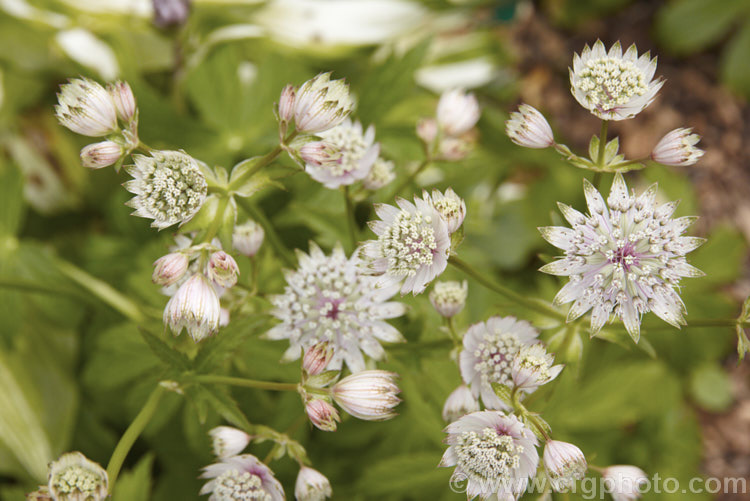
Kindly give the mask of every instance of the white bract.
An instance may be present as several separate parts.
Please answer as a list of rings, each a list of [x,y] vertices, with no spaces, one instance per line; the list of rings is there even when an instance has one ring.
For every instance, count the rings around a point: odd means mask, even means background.
[[[553,489],[558,492],[567,492],[572,488],[576,481],[580,480],[584,477],[588,467],[586,459],[582,451],[576,446],[570,443],[554,440],[550,440],[546,443],[543,455],[543,460],[546,472],[552,484]]]
[[[530,392],[534,391],[540,386],[549,382],[557,377],[563,368],[563,365],[559,365],[553,366],[554,360],[554,355],[547,352],[542,343],[537,343],[532,345],[522,347],[514,358],[511,368],[511,376],[514,387]]]
[[[62,85],[58,94],[58,104],[55,108],[56,116],[61,124],[74,132],[86,136],[95,137],[104,136],[114,132],[118,129],[116,108],[112,98],[105,88],[96,82],[85,78],[71,80],[66,84]]]
[[[218,458],[223,459],[239,454],[249,444],[251,437],[245,432],[239,429],[227,426],[219,426],[208,431],[212,439],[213,451]]]
[[[430,202],[444,220],[449,234],[451,234],[458,230],[462,224],[466,214],[466,206],[465,201],[454,192],[452,188],[448,188],[444,194],[437,190],[433,190],[431,196],[425,191],[423,193],[423,199]]]
[[[375,421],[390,419],[397,414],[392,410],[402,401],[397,397],[400,390],[394,380],[399,376],[392,372],[380,370],[366,370],[351,375],[337,382],[332,388],[331,394],[337,404],[347,413],[360,419]]]
[[[510,119],[506,121],[506,133],[513,142],[524,147],[538,149],[546,148],[554,144],[554,136],[550,126],[543,114],[533,107],[527,104],[523,104],[519,106],[519,111],[511,113]]]
[[[316,470],[306,466],[302,466],[298,474],[295,485],[295,497],[297,501],[322,501],[332,496],[332,490],[330,482],[323,474]]]
[[[293,114],[297,131],[307,133],[319,133],[334,127],[344,121],[353,108],[354,103],[349,93],[349,88],[343,79],[337,80],[330,80],[331,72],[320,74],[301,85],[294,95]]]
[[[102,501],[108,497],[108,477],[106,471],[98,464],[88,459],[79,452],[64,453],[59,459],[50,464],[47,489],[55,501]]]
[[[688,128],[678,128],[666,134],[658,143],[654,148],[651,154],[651,158],[655,161],[664,165],[677,166],[689,166],[695,164],[703,156],[705,152],[695,146],[700,140],[700,135],[692,133],[692,129]]]
[[[380,145],[374,142],[375,132],[373,125],[364,130],[360,122],[355,122],[348,119],[337,126],[319,134],[324,139],[324,143],[331,146],[335,154],[331,154],[324,149],[321,153],[321,161],[307,163],[306,170],[312,178],[331,189],[352,184],[367,177],[379,155]],[[308,148],[308,144],[301,149]]]
[[[442,412],[443,419],[447,422],[452,422],[463,416],[480,410],[479,403],[473,396],[471,390],[463,384],[458,387],[449,395],[444,404]]]
[[[127,82],[118,81],[113,84],[108,85],[107,89],[111,96],[116,109],[117,115],[123,122],[128,123],[132,121],[135,116],[136,108],[136,102],[132,90]]]
[[[232,240],[232,245],[237,251],[243,255],[250,257],[254,256],[258,251],[264,239],[265,233],[263,227],[253,220],[249,220],[241,224],[235,225]]]
[[[560,210],[572,227],[540,227],[543,238],[565,252],[565,256],[544,266],[539,270],[554,275],[569,276],[570,280],[557,294],[554,303],[559,305],[574,302],[568,313],[568,321],[572,321],[591,310],[591,335],[598,333],[612,313],[621,318],[627,330],[637,343],[640,335],[641,315],[650,311],[677,328],[684,324],[685,307],[676,290],[682,277],[696,277],[704,275],[701,271],[687,263],[684,256],[701,245],[705,239],[681,236],[696,218],[692,217],[671,218],[678,202],[669,202],[658,206],[655,202],[657,188],[654,184],[638,197],[629,192],[622,175],[617,173],[606,203],[598,191],[589,182],[584,180],[584,190],[590,215],[585,215],[566,205],[559,203]]]
[[[184,327],[196,343],[218,330],[221,313],[219,297],[215,288],[202,273],[196,273],[182,284],[168,302],[164,311],[163,320],[170,328],[175,335],[179,335]]]
[[[384,187],[392,182],[396,177],[394,170],[394,162],[378,157],[373,164],[372,167],[367,175],[362,181],[365,188],[369,190],[377,190]]]
[[[201,478],[211,479],[200,490],[201,495],[210,494],[208,501],[281,501],[285,499],[283,488],[268,467],[254,456],[249,454],[245,454],[230,457],[204,468]]]

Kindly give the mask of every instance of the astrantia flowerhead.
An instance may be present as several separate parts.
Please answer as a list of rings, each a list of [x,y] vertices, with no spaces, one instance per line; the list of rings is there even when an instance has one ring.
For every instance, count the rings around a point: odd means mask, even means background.
[[[269,339],[289,339],[290,347],[284,355],[284,360],[296,360],[302,351],[320,342],[327,341],[334,352],[329,364],[330,369],[340,369],[344,361],[353,373],[365,369],[364,354],[378,361],[385,355],[379,341],[392,342],[404,341],[401,334],[385,320],[401,316],[405,311],[404,304],[387,301],[397,292],[397,287],[381,288],[376,287],[376,278],[362,274],[357,255],[347,258],[341,246],[337,245],[330,256],[326,256],[316,244],[310,243],[310,255],[298,251],[299,268],[295,271],[286,273],[287,285],[284,294],[271,298],[274,307],[272,314],[282,322],[267,333]]]
[[[233,247],[241,254],[250,257],[254,256],[258,251],[264,239],[265,232],[260,224],[252,220],[249,220],[241,224],[235,225],[232,240]]]
[[[349,88],[343,79],[337,80],[330,80],[331,72],[320,74],[301,85],[294,95],[293,112],[296,128],[299,132],[308,133],[318,133],[329,129],[343,122],[352,110],[354,103],[349,93]]]
[[[77,501],[81,500],[92,501],[102,501],[108,497],[108,477],[106,471],[98,464],[88,459],[78,451],[64,454],[58,459],[50,464],[47,489],[55,501]]]
[[[80,156],[82,165],[88,168],[97,169],[109,166],[115,164],[122,156],[125,152],[124,147],[113,141],[107,140],[101,142],[90,144],[81,149]]]
[[[603,479],[603,485],[605,489],[612,497],[614,501],[632,501],[641,498],[641,489],[649,480],[645,472],[636,466],[626,465],[608,466],[602,473]]]
[[[548,353],[541,343],[537,343],[532,345],[523,346],[516,355],[513,360],[511,368],[511,375],[513,386],[516,388],[531,392],[535,390],[540,386],[549,382],[557,377],[563,368],[563,365],[553,365],[554,361],[554,355]]]
[[[554,144],[554,138],[552,130],[549,124],[542,113],[533,107],[527,104],[523,104],[519,106],[519,111],[511,113],[510,119],[506,121],[506,133],[513,142],[524,147],[538,149],[546,148]]]
[[[359,180],[363,180],[370,172],[380,152],[380,144],[374,142],[375,131],[373,126],[368,127],[364,132],[360,122],[352,122],[347,118],[342,124],[319,134],[324,140],[323,144],[332,146],[336,153],[328,159],[320,162],[307,162],[306,169],[311,177],[328,188],[335,189],[341,186],[350,185]],[[302,148],[310,147],[307,145]]]
[[[447,135],[454,137],[459,136],[467,132],[475,126],[480,116],[480,108],[475,96],[471,93],[467,93],[460,89],[455,89],[444,92],[440,97],[437,108],[437,122],[442,132]]]
[[[283,488],[268,467],[254,456],[249,454],[245,454],[230,457],[204,468],[201,478],[211,479],[201,488],[200,495],[210,494],[208,501],[281,501],[285,499]]]
[[[606,203],[600,194],[589,182],[584,180],[584,190],[590,215],[585,215],[566,205],[559,203],[561,211],[572,227],[548,227],[540,228],[543,237],[553,245],[565,251],[565,257],[544,266],[539,270],[554,275],[569,276],[570,280],[555,297],[554,303],[559,305],[574,302],[568,314],[569,322],[591,310],[591,333],[596,335],[612,313],[621,318],[628,332],[637,343],[639,339],[641,316],[650,311],[677,328],[684,324],[685,307],[676,291],[681,277],[696,277],[704,275],[701,271],[688,264],[684,256],[705,242],[702,238],[681,236],[696,218],[692,217],[671,218],[678,202],[669,202],[658,206],[655,202],[657,188],[654,184],[638,197],[629,193],[622,175],[617,173]]]
[[[588,467],[587,462],[583,453],[577,446],[569,443],[553,440],[548,440],[544,449],[543,458],[544,466],[553,488],[557,492],[567,492],[572,488],[576,481],[580,480],[584,477]]]
[[[167,303],[163,315],[163,320],[170,328],[175,335],[179,335],[184,327],[188,333],[196,343],[218,330],[221,313],[219,297],[215,288],[203,273],[196,273],[181,285]]]
[[[390,419],[396,415],[394,409],[401,401],[397,396],[400,390],[395,381],[398,375],[392,372],[380,370],[367,370],[350,375],[336,383],[331,390],[332,397],[341,408],[352,416],[365,420],[377,421]]]
[[[431,196],[425,191],[423,193],[423,199],[431,202],[433,206],[439,213],[445,222],[449,233],[453,233],[459,229],[462,224],[466,214],[466,206],[465,201],[456,194],[452,188],[448,188],[444,194],[437,190],[433,190]]]
[[[332,495],[332,490],[330,482],[323,474],[312,468],[306,466],[302,466],[298,474],[295,485],[295,497],[297,501],[322,501],[328,498]]]
[[[71,79],[67,84],[62,85],[58,94],[58,104],[55,108],[56,116],[61,124],[72,131],[85,136],[94,137],[105,136],[118,130],[116,108],[111,96],[103,86],[89,79]]]
[[[125,183],[125,188],[136,196],[126,204],[135,209],[134,214],[138,216],[153,219],[152,227],[162,229],[177,223],[186,222],[199,210],[205,200],[207,191],[207,182],[196,160],[182,151],[152,151],[150,156],[134,155],[135,164],[126,168],[134,179]]]
[[[384,204],[375,204],[375,210],[380,220],[370,222],[370,227],[379,239],[365,242],[360,251],[366,272],[379,277],[377,282],[378,286],[388,289],[395,284],[401,284],[401,295],[410,292],[416,295],[424,291],[427,285],[446,269],[451,247],[450,236],[446,222],[430,201],[415,197],[414,204],[400,198],[396,200],[398,208]]]
[[[377,190],[391,183],[396,178],[396,174],[394,172],[394,162],[378,157],[373,164],[369,172],[362,182],[364,187],[369,190]]]
[[[451,281],[437,281],[429,295],[429,300],[438,313],[442,316],[448,318],[455,316],[464,308],[468,293],[468,283],[464,280],[463,282]]]
[[[470,390],[467,386],[462,384],[451,393],[446,400],[442,412],[443,419],[449,423],[455,421],[464,415],[479,411],[479,402],[475,399]]]
[[[210,430],[209,434],[211,435],[214,453],[217,457],[222,459],[239,454],[249,444],[251,436],[239,429],[227,426],[219,426]]]
[[[470,326],[463,338],[463,349],[460,355],[460,370],[464,382],[469,385],[475,398],[481,398],[485,406],[490,409],[506,409],[506,405],[495,393],[492,387],[492,382],[508,386],[512,386],[512,366],[514,358],[521,348],[537,342],[538,332],[528,322],[510,317],[492,317],[485,321]]]
[[[444,454],[439,466],[447,467],[456,466],[451,478],[452,482],[466,482],[467,499],[473,499],[477,496],[487,499],[497,495],[498,500],[516,499],[525,491],[529,479],[536,474],[539,458],[536,448],[538,442],[532,431],[527,428],[515,415],[507,415],[497,411],[479,411],[462,417],[447,426],[444,431],[448,434],[445,441],[449,446]]]
[[[635,45],[631,45],[624,54],[618,41],[607,52],[602,41],[597,41],[591,49],[587,44],[580,55],[574,54],[573,67],[570,71],[571,92],[578,102],[596,116],[604,120],[621,120],[631,118],[643,110],[652,102],[664,81],[660,79],[653,79],[656,68],[656,58],[651,59],[648,52],[639,57]]]
[[[700,140],[700,135],[692,133],[692,129],[688,128],[678,128],[666,134],[658,143],[654,148],[651,154],[651,158],[655,161],[664,165],[677,166],[689,166],[694,164],[704,155],[704,151],[695,146]]]

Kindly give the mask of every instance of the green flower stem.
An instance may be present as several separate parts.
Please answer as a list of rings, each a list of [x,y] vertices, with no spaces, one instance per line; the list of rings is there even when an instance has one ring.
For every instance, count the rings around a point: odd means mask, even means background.
[[[229,200],[229,196],[226,195],[219,198],[216,214],[213,220],[207,229],[205,235],[201,238],[201,242],[210,242],[216,235],[221,227]]]
[[[529,411],[520,400],[520,393],[517,388],[513,388],[511,395],[512,403],[516,414],[526,418],[526,421],[532,424],[534,428],[538,431],[538,435],[541,435],[546,441],[551,439],[544,426],[540,422],[537,415]]]
[[[596,171],[592,180],[592,183],[594,187],[598,190],[601,183],[602,175],[602,171]]]
[[[604,168],[605,146],[606,148],[608,129],[608,120],[603,120],[602,122],[599,139],[598,153],[596,163],[600,168]]]
[[[349,186],[342,186],[342,191],[345,201],[347,217],[347,223],[352,252],[356,248],[358,239],[357,238],[357,229],[353,204],[349,189]]]
[[[261,225],[265,233],[265,238],[273,248],[276,253],[282,260],[287,267],[296,267],[290,252],[282,242],[272,223],[268,219],[250,200],[242,197],[236,197],[235,200],[240,207],[251,217]]]
[[[425,158],[414,171],[397,186],[393,193],[392,197],[398,196],[405,189],[412,184],[416,177],[432,163],[432,159],[430,156],[426,156]]]
[[[292,391],[297,392],[299,385],[296,383],[284,383],[267,381],[255,380],[243,378],[215,375],[198,375],[191,378],[194,382],[214,384],[222,384],[252,388],[280,391]]]
[[[448,330],[451,339],[455,347],[460,347],[462,343],[461,337],[460,337],[455,329],[452,316],[445,319],[446,326]]]
[[[65,289],[21,279],[11,278],[0,279],[0,288],[11,289],[18,291],[29,293],[47,294],[57,296],[66,296],[64,295],[75,296],[77,300],[86,301],[90,298],[80,293]]]
[[[122,436],[115,448],[109,461],[107,468],[107,472],[109,483],[109,492],[112,493],[118,476],[124,461],[127,455],[137,438],[142,432],[156,411],[159,403],[164,394],[165,390],[161,385],[157,385],[138,414]]]
[[[515,303],[542,314],[548,317],[565,320],[567,316],[553,307],[538,300],[521,295],[510,289],[494,282],[474,269],[468,264],[454,255],[449,258],[448,262],[474,279],[482,285],[511,301]]]
[[[145,320],[145,316],[141,308],[133,301],[106,283],[94,277],[83,270],[68,262],[61,259],[56,259],[56,266],[61,273],[105,303],[129,319],[136,323],[141,323]]]
[[[287,137],[270,152],[265,155],[254,165],[230,184],[229,189],[231,191],[235,190],[240,187],[251,178],[255,174],[263,168],[273,162],[285,148],[288,143],[297,136],[298,132],[293,130]]]
[[[136,147],[137,150],[141,150],[145,153],[150,154],[154,149],[139,140],[139,142],[137,146]]]

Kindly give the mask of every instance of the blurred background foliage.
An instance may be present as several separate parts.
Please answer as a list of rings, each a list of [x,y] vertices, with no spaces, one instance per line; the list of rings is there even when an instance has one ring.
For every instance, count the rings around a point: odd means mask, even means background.
[[[53,115],[56,88],[67,78],[83,74],[104,82],[118,77],[131,83],[139,105],[141,138],[154,147],[184,150],[210,164],[230,167],[239,160],[268,151],[277,141],[273,105],[285,83],[299,83],[325,69],[348,79],[358,100],[357,118],[375,126],[384,156],[395,161],[400,177],[422,157],[413,129],[418,118],[432,115],[440,90],[460,85],[474,89],[483,106],[478,147],[464,162],[432,166],[417,179],[423,186],[452,187],[467,200],[466,239],[458,251],[462,258],[516,290],[551,299],[561,282],[535,270],[555,252],[539,236],[536,227],[561,222],[555,201],[582,208],[581,172],[566,165],[553,152],[526,150],[510,144],[503,125],[518,98],[517,60],[507,35],[521,11],[538,7],[556,25],[573,33],[591,19],[616,16],[629,0],[547,0],[537,3],[425,0],[305,1],[194,0],[185,25],[156,27],[149,0],[1,0],[0,5],[0,453],[0,500],[19,500],[46,476],[46,463],[66,450],[79,450],[103,465],[154,384],[165,376],[165,361],[151,350],[137,328],[61,275],[54,263],[61,256],[156,312],[167,302],[150,280],[152,263],[172,244],[170,231],[155,232],[125,207],[124,172],[83,170],[77,154],[86,141],[57,125]],[[286,431],[305,445],[315,468],[331,478],[335,499],[461,499],[448,489],[449,470],[435,468],[443,452],[441,408],[446,396],[461,382],[440,320],[425,296],[402,298],[411,307],[407,316],[394,322],[410,342],[391,348],[384,367],[400,373],[403,392],[399,418],[381,424],[345,419],[336,433],[321,433],[298,419],[304,412],[297,395],[237,389],[216,396],[171,394],[129,456],[114,500],[198,500],[199,468],[213,461],[207,431],[240,411],[251,421]],[[644,337],[636,348],[617,324],[592,341],[583,333],[565,337],[560,326],[537,324],[568,366],[558,381],[533,395],[531,406],[551,423],[556,438],[577,443],[593,464],[628,463],[684,481],[701,473],[701,432],[696,412],[720,412],[732,405],[730,382],[721,365],[734,348],[731,328],[673,329],[649,316],[644,321]],[[720,9],[703,0],[675,0],[661,6],[652,26],[661,52],[682,56],[709,49],[720,55],[723,81],[739,94],[750,95],[750,1],[724,0]],[[249,203],[271,221],[285,247],[306,249],[310,239],[327,249],[346,237],[341,196],[300,174],[255,195]],[[691,261],[708,276],[685,282],[681,293],[692,318],[732,318],[739,308],[723,289],[742,273],[748,246],[735,228],[716,224]],[[216,368],[253,378],[297,381],[299,367],[277,362],[286,346],[258,338],[268,325],[256,315],[268,303],[239,304],[214,353]],[[701,213],[690,181],[680,171],[654,167],[627,179],[638,191],[657,181],[664,199],[681,199],[678,216]],[[470,282],[469,304],[456,320],[461,329],[497,313],[538,320]],[[276,293],[283,289],[282,262],[267,242],[259,255],[261,292]],[[291,497],[297,467],[289,459],[270,463]],[[387,187],[378,197],[357,204],[357,219],[362,226],[371,217],[371,201],[387,201]],[[709,494],[646,495],[646,499],[709,499]],[[552,123],[560,137],[577,124]],[[262,444],[251,451],[263,458],[271,445]],[[167,344],[175,342],[159,326],[156,331]],[[249,262],[239,261],[247,281]],[[461,278],[453,269],[444,278]]]

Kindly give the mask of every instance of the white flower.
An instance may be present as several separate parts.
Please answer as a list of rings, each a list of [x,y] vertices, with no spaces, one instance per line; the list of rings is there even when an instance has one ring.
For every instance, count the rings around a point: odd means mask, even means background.
[[[90,144],[81,149],[80,156],[81,162],[84,167],[95,169],[106,167],[114,164],[120,159],[125,152],[123,147],[114,141],[107,140],[101,142]]]
[[[348,376],[335,384],[332,388],[331,394],[338,405],[349,414],[360,419],[373,421],[390,419],[397,414],[392,410],[401,400],[396,396],[400,391],[394,380],[399,376],[392,372],[380,370],[366,370]]]
[[[332,489],[329,480],[322,474],[316,470],[306,466],[302,466],[298,474],[295,485],[295,497],[297,501],[322,501],[332,496]]]
[[[395,284],[401,284],[401,295],[411,292],[415,295],[424,291],[427,285],[446,269],[451,247],[450,238],[446,223],[440,213],[429,201],[415,197],[414,204],[398,197],[396,201],[399,208],[384,204],[375,204],[375,211],[381,221],[372,221],[368,224],[379,239],[365,242],[360,251],[367,272],[378,277],[378,286],[388,289]]]
[[[118,129],[115,105],[109,93],[98,83],[86,78],[69,80],[68,84],[63,84],[58,95],[58,104],[55,108],[56,115],[61,124],[74,132],[85,136],[96,137],[108,135]]]
[[[554,136],[550,126],[543,114],[533,107],[527,104],[523,104],[519,106],[519,111],[511,113],[510,119],[506,121],[506,133],[513,142],[523,147],[539,149],[546,148],[554,144]]]
[[[189,258],[184,252],[173,252],[158,259],[154,262],[154,271],[152,277],[152,281],[157,284],[164,286],[169,286],[179,281],[187,271],[189,264]]]
[[[219,297],[214,287],[202,273],[196,273],[181,285],[167,303],[163,316],[164,323],[169,326],[175,335],[179,335],[184,327],[190,335],[196,343],[218,330],[221,313]]]
[[[132,121],[135,116],[136,108],[136,103],[132,90],[127,82],[118,81],[113,84],[108,85],[107,89],[111,96],[116,109],[117,115],[122,121],[128,123]]]
[[[353,373],[366,368],[363,353],[376,360],[380,360],[385,354],[379,341],[392,342],[403,342],[401,334],[385,320],[401,316],[405,311],[404,304],[386,301],[396,293],[396,287],[377,288],[375,278],[362,274],[357,256],[347,258],[341,246],[337,245],[330,256],[326,256],[316,244],[310,243],[310,255],[298,251],[299,267],[297,271],[286,273],[287,284],[284,294],[270,298],[275,308],[271,313],[283,322],[266,333],[269,339],[289,339],[290,347],[284,355],[284,360],[296,360],[300,355],[301,351],[326,340],[335,351],[328,368],[340,369],[344,361]]]
[[[447,422],[453,422],[465,415],[473,412],[480,411],[479,402],[475,399],[470,390],[466,385],[463,384],[458,387],[449,395],[444,404],[442,412],[443,419]]]
[[[374,142],[375,132],[373,125],[369,127],[364,132],[360,122],[353,122],[348,119],[337,126],[319,134],[324,140],[324,144],[332,146],[336,153],[332,155],[324,151],[320,156],[329,157],[322,162],[307,162],[306,170],[314,180],[318,181],[328,188],[335,189],[341,186],[350,185],[367,177],[379,155],[380,145]]]
[[[329,129],[341,123],[351,112],[354,104],[349,92],[348,86],[343,79],[337,80],[330,80],[331,72],[318,75],[300,86],[294,98],[294,116],[296,129],[300,132],[307,133],[318,133]]]
[[[328,402],[322,399],[316,398],[312,398],[305,403],[305,410],[307,415],[313,425],[317,428],[323,431],[336,431],[338,422],[340,422],[339,414],[336,408]]]
[[[241,224],[235,225],[232,240],[233,247],[241,254],[250,257],[254,256],[258,251],[264,239],[264,231],[261,225],[251,219]]]
[[[313,376],[322,373],[330,363],[334,355],[334,349],[331,343],[324,341],[316,344],[306,349],[303,357],[302,368],[308,375]]]
[[[586,459],[582,451],[575,445],[561,441],[549,440],[546,444],[544,449],[543,458],[545,469],[555,491],[560,492],[567,492],[573,487],[576,481],[583,479],[588,467]]]
[[[495,393],[491,384],[496,383],[511,386],[513,359],[520,349],[537,341],[538,333],[528,322],[510,317],[492,317],[485,321],[470,326],[463,338],[463,349],[460,355],[460,372],[465,383],[470,385],[474,398],[481,398],[485,406],[490,409],[506,409],[506,405]]]
[[[134,179],[123,184],[125,188],[136,196],[126,204],[135,209],[134,214],[138,216],[153,219],[152,227],[162,229],[177,223],[183,223],[190,219],[201,207],[206,198],[207,182],[196,160],[183,152],[177,151],[152,151],[151,156],[133,155],[135,165],[125,167]]]
[[[239,454],[250,442],[250,435],[239,429],[227,426],[219,426],[209,430],[209,435],[211,436],[214,453],[218,458],[223,459]]]
[[[416,127],[416,135],[427,145],[432,145],[433,141],[437,138],[438,132],[438,122],[433,118],[423,118],[418,121]]]
[[[631,45],[624,55],[618,41],[607,52],[602,41],[597,41],[591,49],[587,44],[579,57],[576,53],[570,73],[571,92],[579,103],[593,114],[603,120],[621,120],[631,118],[643,110],[652,102],[664,82],[660,79],[653,80],[656,67],[656,58],[651,59],[648,52],[638,57],[636,45]]]
[[[207,276],[217,285],[223,288],[230,288],[236,284],[239,276],[239,269],[237,264],[233,257],[223,251],[218,251],[211,254],[207,267]]]
[[[48,476],[48,483],[47,488],[55,501],[102,501],[108,497],[108,479],[107,472],[98,464],[88,459],[79,452],[64,453],[59,459],[50,464]]]
[[[654,148],[651,154],[651,158],[655,161],[664,165],[679,166],[687,166],[695,164],[704,154],[704,151],[695,146],[700,140],[700,135],[692,133],[692,129],[688,128],[678,128],[666,134],[658,143]]]
[[[461,198],[449,187],[444,194],[437,190],[433,190],[431,197],[427,192],[423,192],[423,198],[431,203],[435,209],[439,212],[446,224],[447,229],[449,233],[453,233],[459,229],[462,224],[466,214],[466,206],[465,201]]]
[[[563,365],[557,365],[553,366],[554,360],[554,355],[548,353],[541,343],[537,343],[532,345],[523,346],[516,355],[513,360],[511,368],[511,376],[514,387],[530,392],[534,391],[540,386],[547,383],[556,378],[563,369]]]
[[[448,318],[452,317],[459,313],[464,307],[468,294],[468,284],[466,280],[462,282],[452,281],[437,281],[429,295],[429,300],[438,313],[442,316]]]
[[[282,486],[274,476],[271,470],[254,456],[249,454],[245,454],[230,457],[204,468],[201,478],[212,479],[199,490],[201,495],[210,494],[208,501],[247,501],[251,500],[274,501],[283,501],[285,497]]]
[[[648,481],[648,477],[644,471],[637,467],[629,465],[617,465],[606,468],[603,473],[604,486],[606,491],[610,493],[614,501],[632,501],[641,498],[640,488]]]
[[[394,170],[394,162],[378,157],[373,164],[372,167],[366,177],[362,181],[365,188],[373,191],[384,187],[392,182],[396,177]]]
[[[629,193],[622,175],[617,173],[607,203],[589,181],[584,181],[584,190],[590,215],[585,216],[567,205],[558,204],[564,216],[573,227],[548,227],[540,228],[543,237],[553,245],[565,251],[565,257],[544,266],[539,271],[562,276],[570,276],[570,280],[559,292],[553,301],[557,305],[574,302],[568,314],[568,321],[574,320],[593,308],[591,316],[591,332],[596,335],[613,312],[622,319],[627,330],[636,342],[639,338],[641,316],[650,311],[675,327],[685,324],[685,307],[676,291],[681,277],[696,277],[704,275],[700,270],[688,264],[684,256],[705,242],[702,238],[681,236],[696,218],[692,217],[670,218],[678,203],[671,202],[656,206],[655,201],[657,188],[654,184],[638,197]]]
[[[497,411],[479,411],[462,417],[447,426],[444,431],[449,434],[445,440],[449,446],[442,458],[440,467],[456,466],[451,478],[452,482],[467,481],[466,488],[467,500],[480,496],[484,499],[493,498],[495,494],[499,500],[516,499],[526,490],[528,479],[536,474],[539,459],[536,447],[538,443],[533,433],[515,415],[507,415]]]
[[[479,119],[480,115],[480,108],[475,96],[471,93],[466,93],[460,89],[445,91],[440,97],[437,108],[437,121],[442,132],[449,136],[459,136],[473,128]]]

